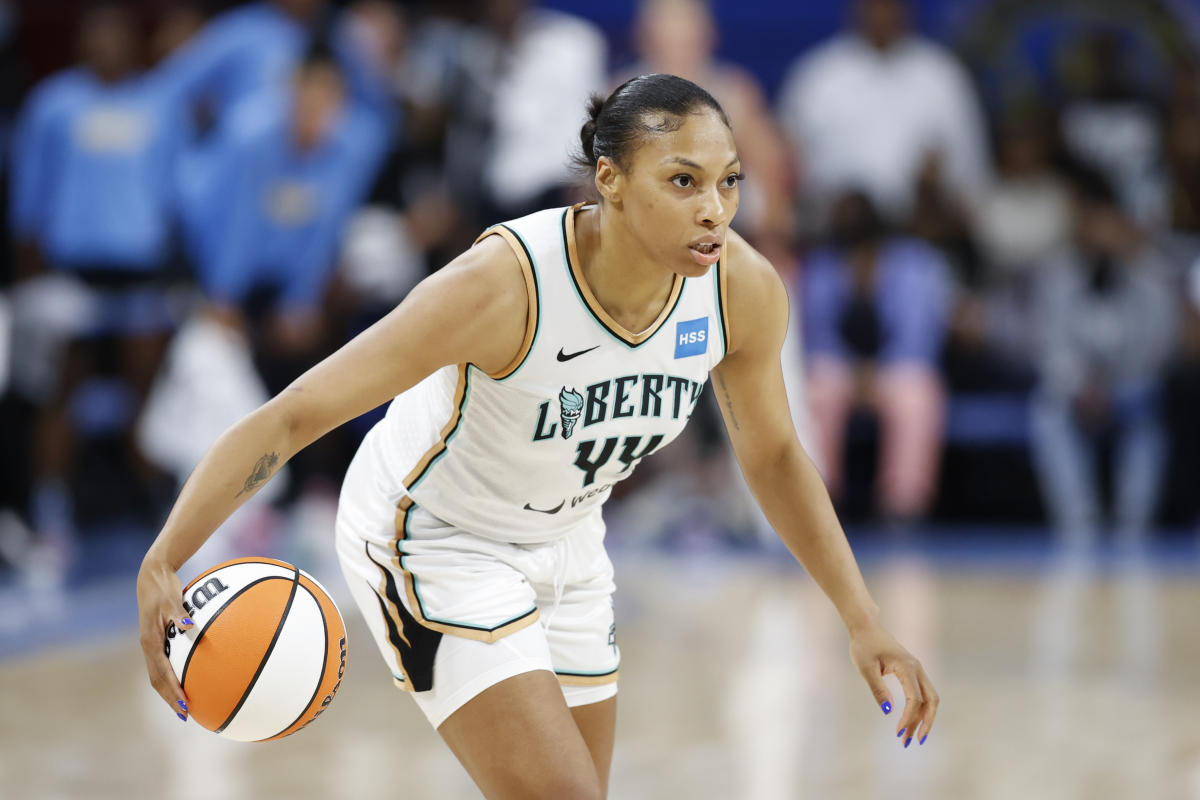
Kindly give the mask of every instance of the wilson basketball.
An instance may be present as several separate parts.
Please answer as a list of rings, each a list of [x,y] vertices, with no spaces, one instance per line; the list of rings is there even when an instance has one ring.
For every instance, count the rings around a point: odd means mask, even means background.
[[[207,729],[237,741],[259,741],[282,738],[306,726],[327,709],[337,692],[347,663],[347,642],[344,624],[337,607],[322,586],[307,573],[283,561],[254,557],[223,562],[193,579],[183,591],[184,606],[195,626],[183,632],[170,625],[166,639],[167,654],[188,700],[191,718]]]

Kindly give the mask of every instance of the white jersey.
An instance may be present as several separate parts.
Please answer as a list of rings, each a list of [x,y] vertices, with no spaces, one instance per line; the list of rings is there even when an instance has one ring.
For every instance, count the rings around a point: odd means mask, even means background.
[[[454,526],[497,540],[518,543],[544,542],[563,536],[599,510],[615,483],[629,476],[641,459],[665,446],[680,433],[695,408],[710,370],[723,358],[727,345],[725,265],[719,263],[700,278],[676,276],[669,299],[653,324],[640,334],[628,332],[602,309],[583,278],[574,236],[575,208],[545,210],[489,229],[481,237],[500,235],[514,248],[525,274],[530,312],[524,342],[515,360],[502,372],[490,375],[471,364],[444,367],[396,398],[369,440],[387,481],[402,495]]]

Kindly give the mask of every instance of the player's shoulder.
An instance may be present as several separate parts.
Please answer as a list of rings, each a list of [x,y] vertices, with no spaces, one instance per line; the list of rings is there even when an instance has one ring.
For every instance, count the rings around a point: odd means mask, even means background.
[[[786,327],[787,313],[787,293],[781,278],[772,263],[734,231],[730,230],[726,238],[726,253],[721,262],[726,272],[724,277],[727,300],[726,320],[730,331],[730,351],[736,350],[748,338],[773,327],[771,323],[776,321]]]
[[[759,304],[768,302],[785,291],[782,281],[773,264],[753,247],[736,231],[730,230],[726,238],[726,253],[723,263],[727,272],[726,279],[728,286],[730,306],[752,308]]]
[[[483,232],[473,245],[464,251],[441,270],[447,282],[469,289],[473,292],[491,295],[496,301],[520,303],[526,296],[524,275],[527,260],[511,233],[502,226],[495,226]]]

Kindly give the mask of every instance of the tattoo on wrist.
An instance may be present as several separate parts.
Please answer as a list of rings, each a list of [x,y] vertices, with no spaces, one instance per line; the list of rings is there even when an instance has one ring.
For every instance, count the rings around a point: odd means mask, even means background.
[[[272,452],[265,455],[258,459],[252,472],[245,480],[243,487],[234,498],[239,497],[243,494],[253,491],[270,478],[273,469],[278,462],[278,453]]]
[[[724,405],[728,414],[729,421],[735,429],[740,430],[740,426],[735,413],[730,395],[723,379],[718,375],[714,375],[716,383],[724,399]]]

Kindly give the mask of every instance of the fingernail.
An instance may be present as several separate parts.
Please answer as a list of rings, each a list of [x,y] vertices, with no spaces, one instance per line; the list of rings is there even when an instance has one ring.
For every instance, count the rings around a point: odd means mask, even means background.
[[[927,734],[921,738],[919,742],[919,745],[923,745],[928,736],[928,734]]]
[[[177,704],[182,708],[184,712],[188,712],[188,707],[186,703],[182,700],[177,700]]]
[[[194,621],[191,618],[185,617],[181,619],[182,624],[189,625],[194,625]]]
[[[884,701],[881,705],[882,710],[885,715],[890,714],[892,707],[889,701]]]
[[[912,737],[909,737],[905,742],[904,747],[907,748],[910,744],[912,740]]]
[[[902,736],[905,732],[907,728],[903,728],[898,732],[897,736],[898,738]]]
[[[179,719],[186,722],[187,718],[184,714],[176,712]]]

